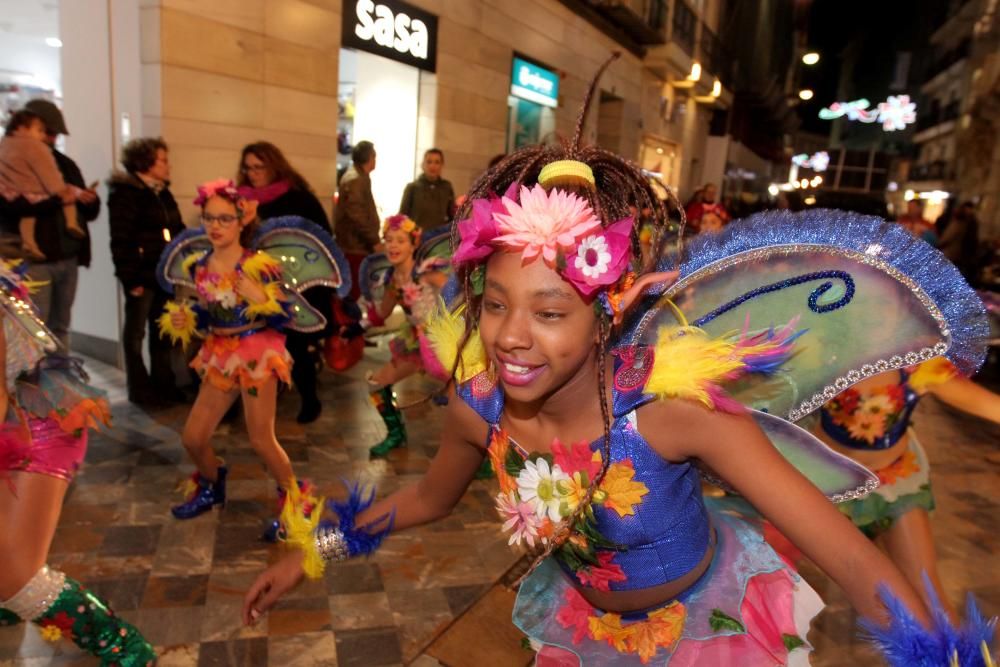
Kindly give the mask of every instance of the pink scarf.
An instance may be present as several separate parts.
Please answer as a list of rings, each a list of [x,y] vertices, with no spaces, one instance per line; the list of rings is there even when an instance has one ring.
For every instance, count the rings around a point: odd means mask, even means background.
[[[286,180],[280,180],[259,188],[255,188],[250,186],[242,186],[238,188],[239,195],[245,199],[257,201],[260,205],[266,205],[277,199],[289,191],[291,187],[291,183]]]

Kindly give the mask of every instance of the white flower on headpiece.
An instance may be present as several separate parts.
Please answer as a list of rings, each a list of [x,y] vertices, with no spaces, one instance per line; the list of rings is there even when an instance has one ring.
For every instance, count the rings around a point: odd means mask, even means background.
[[[577,254],[574,260],[575,267],[583,273],[586,278],[595,279],[599,277],[607,271],[612,259],[610,249],[603,235],[593,235],[583,240],[577,247]]]
[[[521,251],[523,260],[530,261],[540,254],[549,266],[555,266],[557,255],[560,250],[568,251],[575,247],[578,239],[600,227],[600,222],[587,201],[577,195],[556,188],[549,192],[537,184],[530,189],[521,186],[518,202],[504,196],[503,201],[506,212],[493,214],[500,234],[494,241],[513,251]]]

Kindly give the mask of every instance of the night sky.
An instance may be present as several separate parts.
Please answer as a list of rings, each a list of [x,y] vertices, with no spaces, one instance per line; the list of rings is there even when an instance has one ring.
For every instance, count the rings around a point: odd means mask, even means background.
[[[809,47],[821,54],[820,64],[810,67],[802,65],[802,87],[813,88],[816,97],[799,107],[804,130],[824,134],[830,131],[830,122],[817,118],[819,110],[838,100],[838,90],[843,68],[851,70],[845,73],[847,85],[846,96],[850,100],[866,97],[875,106],[890,94],[909,93],[913,99],[918,95],[923,63],[928,56],[927,45],[935,26],[940,25],[947,11],[949,0],[814,0],[809,15]],[[896,54],[900,51],[914,52],[908,89],[893,91],[888,88],[895,72]],[[877,134],[877,128],[868,125],[867,130]]]

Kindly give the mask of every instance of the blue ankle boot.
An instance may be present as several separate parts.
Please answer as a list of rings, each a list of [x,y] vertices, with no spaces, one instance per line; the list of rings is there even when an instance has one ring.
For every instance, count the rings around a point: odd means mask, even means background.
[[[217,480],[212,482],[203,478],[196,473],[194,478],[195,488],[185,503],[172,507],[171,512],[176,519],[190,519],[210,510],[215,505],[225,506],[225,483],[228,470],[225,466],[220,466],[217,470]]]

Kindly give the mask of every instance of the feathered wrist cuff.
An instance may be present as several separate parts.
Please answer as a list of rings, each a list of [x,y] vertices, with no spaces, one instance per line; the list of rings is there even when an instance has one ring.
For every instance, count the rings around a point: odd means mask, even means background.
[[[173,344],[180,342],[185,349],[199,328],[199,316],[193,305],[188,301],[180,302],[172,299],[166,303],[164,312],[157,320],[161,337],[169,336]],[[179,327],[173,326],[173,313],[181,313],[184,317],[184,324]]]
[[[374,503],[375,493],[374,487],[367,493],[356,483],[349,487],[349,493],[346,501],[326,500],[325,506],[329,512],[336,516],[336,520],[320,520],[319,511],[305,512],[303,508],[324,504],[323,500],[303,496],[295,486],[291,489],[282,514],[282,521],[286,527],[288,543],[304,551],[303,569],[308,577],[315,579],[322,576],[327,562],[347,560],[354,557],[373,553],[392,529],[394,513],[384,515],[362,526],[355,526],[357,516]]]

